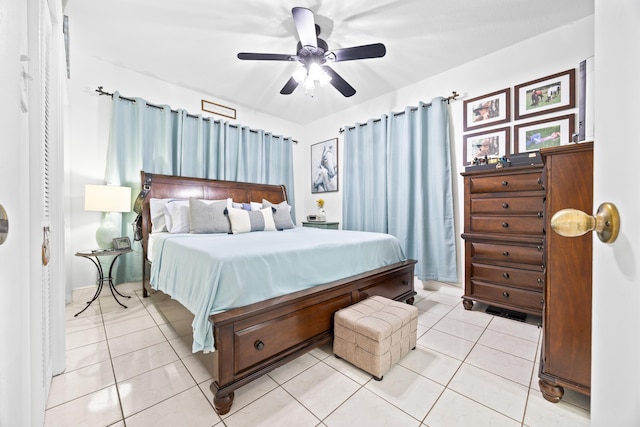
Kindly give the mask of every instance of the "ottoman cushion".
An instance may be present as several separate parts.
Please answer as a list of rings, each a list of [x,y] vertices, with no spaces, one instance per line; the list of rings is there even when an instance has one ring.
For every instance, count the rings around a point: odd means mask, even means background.
[[[380,379],[397,362],[412,349],[416,347],[417,323],[418,311],[416,307],[379,296],[374,296],[336,312],[334,324],[334,354],[346,360]]]

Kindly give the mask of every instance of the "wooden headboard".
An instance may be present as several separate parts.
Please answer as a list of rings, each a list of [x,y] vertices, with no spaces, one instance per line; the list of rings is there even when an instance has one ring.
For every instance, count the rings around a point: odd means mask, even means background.
[[[192,198],[214,200],[226,199],[230,197],[236,202],[245,203],[252,202],[262,202],[263,198],[275,204],[288,200],[285,186],[218,180],[188,177],[153,174],[141,171],[141,180],[142,188],[149,190],[143,201],[142,208],[142,234],[143,260],[147,260],[147,244],[149,235],[151,231],[150,198],[166,198],[187,199]]]

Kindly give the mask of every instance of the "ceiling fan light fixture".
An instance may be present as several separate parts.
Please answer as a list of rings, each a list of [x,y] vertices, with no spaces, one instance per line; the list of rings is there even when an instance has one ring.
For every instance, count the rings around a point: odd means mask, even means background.
[[[307,72],[306,67],[302,66],[298,68],[293,72],[292,76],[297,83],[302,84],[305,80],[307,76]]]
[[[299,86],[303,86],[306,94],[310,93],[313,97],[313,90],[317,81],[321,87],[329,83],[345,97],[353,96],[357,91],[327,64],[327,62],[338,62],[383,57],[386,53],[386,47],[381,43],[377,43],[331,50],[325,40],[319,38],[320,28],[315,22],[314,13],[311,9],[300,7],[294,7],[291,11],[299,40],[296,46],[296,54],[292,55],[287,54],[253,53],[242,52],[237,54],[238,59],[249,60],[298,61],[302,66],[297,69],[282,88],[279,94],[290,95]]]
[[[308,77],[304,80],[303,84],[303,88],[304,86],[305,90],[313,90],[315,87],[315,81],[312,79]]]
[[[322,77],[325,73],[324,72],[317,63],[312,63],[309,67],[309,71],[308,75],[311,80],[316,81],[320,81]]]

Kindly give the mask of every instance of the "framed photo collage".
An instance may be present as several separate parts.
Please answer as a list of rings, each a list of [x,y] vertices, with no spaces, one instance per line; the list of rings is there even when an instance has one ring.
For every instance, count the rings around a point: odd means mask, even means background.
[[[510,88],[504,89],[463,101],[463,123],[464,127],[463,146],[463,166],[470,166],[484,161],[489,158],[502,158],[511,154],[537,151],[542,148],[570,144],[574,134],[576,114],[562,114],[576,106],[576,94],[575,69],[570,69],[565,71],[520,84]],[[511,99],[513,95],[513,106],[514,124],[511,128]]]

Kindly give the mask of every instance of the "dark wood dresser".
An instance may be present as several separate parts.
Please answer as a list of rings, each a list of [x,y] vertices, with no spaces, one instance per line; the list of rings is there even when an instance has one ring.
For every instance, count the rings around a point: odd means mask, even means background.
[[[593,210],[593,142],[572,145],[540,150],[544,165],[543,182],[546,188],[545,219],[546,238],[545,249],[546,283],[544,292],[543,339],[539,377],[539,383],[543,396],[551,402],[558,402],[564,394],[563,386],[590,395],[591,356],[592,272],[592,232],[579,237],[563,237],[553,231],[550,226],[551,217],[561,209],[572,208],[591,214]]]
[[[543,260],[544,238],[544,211],[545,189],[542,182],[542,165],[535,165],[466,172],[461,174],[464,178],[464,232],[462,236],[465,241],[465,285],[463,301],[465,309],[472,309],[474,300],[512,311],[541,315],[543,306],[544,264]]]

